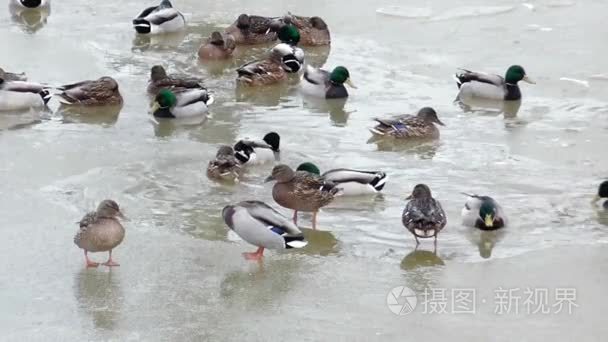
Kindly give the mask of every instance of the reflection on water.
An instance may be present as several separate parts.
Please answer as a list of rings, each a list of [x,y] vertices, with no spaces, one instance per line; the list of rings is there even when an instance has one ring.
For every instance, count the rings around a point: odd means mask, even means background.
[[[419,268],[437,266],[441,266],[445,265],[444,261],[437,255],[436,248],[432,251],[424,250],[418,250],[416,246],[416,249],[405,256],[402,260],[400,266],[402,270],[410,271]]]
[[[344,108],[346,103],[347,103],[347,99],[325,99],[308,96],[303,97],[303,107],[315,113],[322,113],[329,114],[331,120],[334,125],[339,126],[345,126],[348,120],[350,113],[347,113]]]
[[[296,251],[298,253],[304,253],[310,255],[314,255],[327,256],[339,253],[339,246],[338,241],[332,233],[328,231],[314,230],[306,228],[300,228],[304,235],[307,241],[309,242],[307,246],[303,248]]]
[[[117,122],[122,106],[123,105],[107,106],[69,106],[61,105],[58,109],[57,113],[62,114],[64,123],[81,123],[97,125],[112,126]]]
[[[136,34],[133,40],[132,47],[132,51],[136,52],[136,51],[159,50],[157,51],[170,50],[174,50],[183,42],[185,37],[186,37],[187,31],[183,30],[183,31],[172,33],[160,35],[144,35]]]
[[[376,145],[378,151],[389,152],[404,152],[415,155],[421,159],[433,159],[435,156],[441,144],[439,140],[405,140],[388,137],[385,138],[372,136],[366,143],[372,143]]]
[[[258,106],[273,107],[279,106],[281,99],[288,96],[294,90],[291,90],[286,81],[279,84],[259,87],[237,86],[235,88],[235,96],[237,101],[242,102],[247,102]],[[236,79],[236,71],[234,74]]]
[[[289,292],[297,276],[296,275],[301,268],[301,261],[294,258],[284,259],[272,259],[275,255],[269,255],[259,262],[252,262],[248,264],[248,269],[235,271],[226,274],[220,285],[220,296],[225,299],[224,303],[241,308],[241,310],[257,310],[272,306]]]
[[[32,34],[38,31],[46,25],[48,16],[50,15],[50,7],[39,9],[29,9],[11,5],[10,4],[9,8],[11,15],[12,21],[17,22],[24,32]]]
[[[150,120],[152,124],[154,129],[154,133],[156,137],[163,138],[169,137],[174,135],[178,132],[184,132],[193,131],[199,129],[201,125],[205,123],[209,120],[209,116],[202,116],[190,118],[171,119],[165,118],[157,118],[150,116]]]
[[[598,210],[598,222],[603,225],[608,226],[608,210],[604,209],[605,210]]]
[[[471,228],[467,230],[466,235],[467,239],[477,246],[479,253],[482,258],[487,259],[491,258],[493,250],[498,242],[504,238],[506,228],[501,229],[493,231],[483,231],[475,228]]]
[[[123,294],[120,282],[117,276],[113,274],[112,270],[94,269],[88,269],[84,268],[75,274],[74,289],[74,295],[79,305],[79,307],[86,315],[90,316],[95,327],[97,328],[110,330],[115,329],[120,319],[123,302]]]
[[[467,99],[458,99],[456,102],[465,113],[475,113],[485,115],[490,115],[490,116],[503,114],[505,119],[510,118],[515,118],[522,104],[521,100],[517,101],[502,101],[474,98],[469,98]]]

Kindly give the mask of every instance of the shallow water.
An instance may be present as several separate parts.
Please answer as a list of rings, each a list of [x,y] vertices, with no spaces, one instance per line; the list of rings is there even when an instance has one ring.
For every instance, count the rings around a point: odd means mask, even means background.
[[[606,46],[601,29],[608,4],[598,1],[414,1],[402,7],[399,1],[349,3],[347,16],[342,2],[228,1],[204,4],[191,0],[174,1],[190,21],[186,34],[151,40],[136,38],[129,21],[143,8],[141,2],[87,2],[55,1],[45,24],[26,25],[7,10],[0,14],[0,39],[11,48],[0,51],[0,66],[10,71],[25,71],[31,80],[57,85],[107,75],[118,79],[125,102],[119,114],[111,110],[94,114],[66,113],[53,101],[48,112],[0,113],[1,230],[4,242],[0,255],[5,262],[0,277],[0,340],[43,340],[356,340],[451,339],[472,341],[537,339],[601,341],[607,336],[598,311],[606,306],[603,269],[607,266],[608,217],[597,213],[589,203],[608,167],[604,149],[608,123]],[[304,161],[313,161],[323,170],[336,167],[384,170],[390,177],[382,197],[337,200],[319,214],[320,232],[306,231],[310,247],[294,253],[269,253],[262,266],[244,261],[239,254],[254,248],[228,234],[219,214],[224,205],[253,197],[272,203],[270,184],[262,184],[271,166],[252,169],[237,187],[208,182],[203,170],[219,145],[243,136],[260,136],[273,129],[282,135],[282,161],[294,166]],[[332,31],[332,49],[307,49],[309,62],[327,67],[347,65],[357,86],[345,104],[314,101],[299,95],[296,82],[258,91],[236,92],[233,68],[265,52],[267,47],[239,49],[235,61],[210,65],[199,63],[195,54],[204,36],[231,23],[240,12],[279,15],[288,11],[299,14],[324,16]],[[163,63],[172,72],[202,76],[216,97],[211,119],[202,124],[151,123],[147,115],[149,100],[144,94],[150,66]],[[116,199],[129,215],[126,241],[114,252],[121,268],[84,270],[81,252],[71,244],[77,221],[106,196]],[[501,73],[515,63],[523,65],[538,85],[521,85],[524,98],[520,108],[464,108],[452,103],[457,91],[451,76],[458,67]],[[402,284],[422,293],[424,287],[476,289],[479,309],[475,315],[413,313],[397,317],[387,309],[386,297],[391,289]],[[414,146],[368,142],[372,117],[413,111],[431,105],[445,124],[438,142]],[[572,315],[495,315],[491,292],[497,288],[577,288],[577,307]],[[405,197],[418,182],[428,183],[450,218],[434,254],[432,243],[424,242],[418,251],[399,221]],[[500,236],[488,237],[469,232],[459,224],[464,191],[491,194],[503,205],[511,224]],[[310,228],[310,216],[302,215],[299,224]]]

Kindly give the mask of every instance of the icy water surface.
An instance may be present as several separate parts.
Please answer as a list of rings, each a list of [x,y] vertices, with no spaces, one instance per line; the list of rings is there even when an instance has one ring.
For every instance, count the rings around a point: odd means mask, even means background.
[[[187,32],[162,39],[136,38],[129,21],[149,4],[139,1],[64,1],[54,1],[49,17],[23,18],[6,10],[0,14],[0,68],[26,72],[31,80],[58,85],[108,75],[117,79],[126,102],[121,110],[86,115],[57,111],[58,103],[51,101],[48,113],[0,113],[0,230],[4,244],[0,251],[0,341],[140,340],[145,341],[288,341],[453,340],[461,341],[570,340],[603,341],[607,333],[601,314],[606,305],[608,217],[597,212],[589,203],[608,167],[606,156],[608,70],[605,19],[608,3],[597,1],[412,1],[404,5],[399,1],[285,1],[173,1],[188,18]],[[305,250],[289,253],[269,252],[261,265],[244,261],[239,254],[254,248],[228,234],[219,214],[223,205],[253,198],[272,203],[271,184],[263,184],[271,166],[254,168],[237,187],[208,182],[203,171],[219,145],[243,136],[261,136],[272,129],[282,135],[282,161],[293,166],[313,160],[322,170],[343,167],[386,171],[390,178],[381,197],[337,200],[319,214],[320,232],[305,231],[311,243]],[[340,64],[348,67],[357,86],[345,104],[314,101],[299,96],[296,80],[285,86],[244,93],[235,92],[235,67],[265,53],[268,47],[239,48],[233,61],[211,65],[199,63],[195,53],[205,36],[230,24],[242,12],[277,16],[287,12],[324,16],[332,31],[332,48],[305,49],[310,63],[330,69]],[[202,76],[216,97],[211,120],[197,125],[155,124],[148,119],[149,99],[144,94],[151,65],[162,64],[172,72]],[[120,268],[84,269],[82,254],[71,242],[79,219],[106,197],[117,199],[130,218],[124,243],[114,252]],[[451,76],[459,66],[502,74],[510,64],[522,64],[537,85],[522,84],[524,98],[520,107],[482,103],[488,109],[463,108],[453,103],[457,88]],[[414,111],[423,106],[434,106],[444,124],[439,141],[414,147],[368,142],[372,117]],[[450,218],[434,253],[432,243],[424,242],[418,250],[399,220],[406,195],[416,183],[428,183]],[[510,226],[498,236],[481,237],[460,226],[460,211],[465,199],[459,192],[476,192],[495,196],[510,217]],[[549,290],[548,304],[555,304],[556,288],[577,289],[574,313],[528,313],[523,305],[525,288]],[[418,308],[409,315],[395,316],[387,306],[387,294],[396,286],[407,286],[418,293]],[[451,306],[452,290],[475,289],[475,314],[456,314]],[[447,313],[430,313],[423,304],[425,287],[447,290]],[[519,289],[520,311],[496,312],[496,291],[500,289]],[[302,215],[299,224],[310,228],[310,216]]]

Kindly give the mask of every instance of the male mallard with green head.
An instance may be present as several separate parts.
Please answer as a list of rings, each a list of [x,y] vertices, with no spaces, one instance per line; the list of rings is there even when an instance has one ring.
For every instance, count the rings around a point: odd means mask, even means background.
[[[596,202],[599,208],[605,209],[608,210],[608,181],[603,181],[600,185],[598,189],[598,192],[595,198],[594,202]]]
[[[281,43],[272,48],[269,55],[265,59],[258,60],[245,64],[237,69],[238,76],[237,79],[237,84],[248,86],[263,86],[278,83],[287,80],[287,72],[294,72],[293,67],[294,63],[297,59],[294,54],[294,49],[288,44]]]
[[[225,33],[233,36],[237,44],[259,44],[268,43],[277,40],[277,32],[282,24],[281,20],[278,18],[273,18],[254,15],[241,14],[234,23],[225,30]]]
[[[326,182],[321,178],[306,172],[295,172],[287,165],[282,164],[274,167],[271,174],[265,182],[276,181],[272,192],[274,200],[280,205],[286,208],[294,210],[294,223],[297,223],[297,211],[313,212],[312,226],[316,230],[316,219],[318,210],[331,202],[339,189],[335,188],[333,184]]]
[[[439,139],[440,133],[435,124],[444,125],[439,119],[435,110],[430,107],[425,107],[419,110],[417,116],[409,115],[403,115],[387,119],[374,118],[374,120],[378,123],[375,127],[370,129],[371,133],[378,137],[390,137],[398,139]]]
[[[278,38],[281,42],[286,44],[292,47],[292,53],[283,58],[283,64],[288,67],[284,69],[289,73],[295,73],[299,72],[304,64],[304,59],[305,55],[303,50],[297,46],[300,41],[300,34],[297,28],[293,25],[283,25],[278,32]]]
[[[419,238],[433,238],[436,245],[438,233],[446,226],[447,218],[443,209],[440,203],[432,197],[430,188],[424,184],[419,184],[414,187],[413,193],[407,199],[409,200],[402,214],[402,224],[414,235],[417,245],[419,244]]]
[[[79,248],[83,248],[87,267],[96,267],[100,264],[92,261],[88,257],[88,252],[109,252],[109,259],[102,265],[111,266],[118,266],[120,265],[112,260],[112,250],[116,248],[123,240],[125,235],[125,230],[118,218],[125,218],[117,203],[112,200],[104,200],[99,205],[96,211],[90,212],[85,215],[79,223],[80,227],[74,238],[74,242]]]
[[[321,177],[324,181],[332,183],[338,188],[341,196],[354,196],[379,193],[384,188],[387,176],[383,171],[365,171],[342,168],[329,170],[321,175],[318,167],[314,164],[310,162],[306,162],[299,165],[296,171],[305,171]]]
[[[185,89],[204,88],[203,84],[203,80],[199,78],[179,76],[177,75],[168,75],[165,69],[160,65],[156,65],[151,68],[150,78],[147,89],[148,93],[153,96],[157,95],[160,90],[165,89],[169,89],[175,91],[177,91]]]
[[[281,214],[265,203],[260,201],[244,201],[234,205],[230,205],[223,208],[222,212],[222,216],[226,224],[239,236],[244,240],[253,245],[258,247],[258,251],[251,253],[242,253],[247,260],[260,260],[263,256],[264,249],[274,249],[279,250],[305,247],[308,243],[305,239],[302,233],[295,224]]]
[[[496,230],[504,227],[507,222],[506,217],[502,208],[494,199],[488,196],[481,196],[473,194],[465,194],[468,198],[461,212],[462,219],[465,226],[477,228],[483,230]]]
[[[330,32],[328,26],[322,18],[315,16],[311,17],[297,16],[290,13],[285,16],[283,20],[285,23],[294,25],[300,31],[301,39],[301,44],[307,46],[316,46],[329,45],[331,42]]]
[[[231,57],[236,47],[236,43],[234,37],[228,34],[224,35],[217,31],[213,31],[211,35],[200,47],[198,51],[198,55],[200,59],[205,60],[218,60],[227,59]]]
[[[349,96],[348,92],[344,85],[346,84],[353,88],[356,88],[350,78],[350,74],[347,68],[342,66],[335,67],[331,72],[321,69],[317,69],[311,66],[307,65],[301,83],[301,91],[307,95],[316,97],[329,99],[346,98]]]
[[[119,91],[119,85],[113,78],[105,76],[95,80],[89,80],[62,86],[57,88],[64,91],[57,95],[61,104],[68,105],[97,106],[116,105],[122,105],[123,99]]]
[[[463,72],[455,75],[459,91],[458,98],[480,98],[492,100],[521,100],[521,92],[517,82],[522,81],[533,84],[535,84],[527,75],[523,67],[517,65],[513,65],[508,68],[504,78],[498,75],[489,74],[462,69]]]
[[[228,181],[238,181],[239,173],[241,169],[240,163],[235,156],[235,153],[232,147],[225,145],[219,148],[214,160],[210,161],[207,168],[207,174],[208,178],[217,180]]]
[[[163,118],[185,118],[206,117],[208,113],[208,106],[214,102],[214,99],[205,88],[194,88],[192,89],[173,90],[165,89],[160,90],[152,105],[151,113],[156,117]]]

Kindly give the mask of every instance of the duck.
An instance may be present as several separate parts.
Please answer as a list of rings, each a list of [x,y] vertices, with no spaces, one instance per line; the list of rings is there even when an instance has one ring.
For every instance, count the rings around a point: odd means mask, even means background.
[[[350,78],[350,74],[347,68],[343,66],[337,66],[330,72],[307,65],[301,81],[301,89],[304,94],[321,98],[332,99],[347,98],[349,94],[344,84],[348,85],[352,88],[357,88],[352,82]]]
[[[208,106],[214,102],[213,96],[209,94],[205,88],[198,88],[196,89],[187,89],[177,90],[163,89],[159,91],[152,105],[151,111],[153,116],[161,118],[185,118],[206,117],[208,113]]]
[[[264,249],[272,249],[277,250],[299,248],[305,247],[308,243],[299,228],[287,218],[267,204],[263,202],[255,200],[241,201],[235,205],[228,205],[222,209],[222,216],[226,225],[245,241],[259,248],[254,252],[242,253],[246,260],[260,260],[263,256]]]
[[[226,28],[224,33],[233,36],[237,45],[249,45],[269,43],[277,40],[277,32],[283,22],[278,18],[274,18],[255,15],[241,14],[233,24]]]
[[[18,73],[8,72],[1,68],[0,69],[0,78],[1,78],[5,81],[27,81],[27,77],[25,73]]]
[[[608,210],[608,179],[607,181],[603,181],[600,185],[598,189],[598,193],[596,194],[594,202],[597,203],[598,207],[603,209]]]
[[[236,47],[236,41],[232,35],[222,35],[219,31],[214,31],[211,35],[200,47],[198,51],[198,55],[201,60],[221,60],[231,58]]]
[[[521,100],[522,95],[517,82],[522,81],[532,84],[536,83],[528,77],[523,67],[516,65],[512,65],[507,70],[504,79],[502,76],[489,74],[462,69],[462,72],[454,75],[459,89],[457,100],[463,98],[481,98],[491,100],[503,100],[508,101],[517,100]]]
[[[321,178],[306,172],[296,172],[287,165],[281,164],[274,167],[270,176],[266,178],[265,182],[276,181],[272,191],[273,198],[277,203],[283,207],[294,210],[293,221],[297,225],[297,211],[312,212],[313,216],[312,220],[313,230],[316,230],[316,222],[319,209],[331,203],[339,190],[334,184],[325,181]]]
[[[282,43],[287,44],[292,48],[293,52],[289,55],[283,59],[283,64],[288,67],[285,70],[289,73],[297,73],[301,70],[304,64],[304,60],[305,54],[303,50],[297,46],[300,40],[300,34],[297,28],[293,25],[283,25],[278,32],[278,38]]]
[[[274,162],[280,160],[280,135],[275,132],[270,132],[264,136],[262,140],[255,140],[247,138],[239,140],[234,146],[235,156],[238,161],[243,165],[255,165],[264,164],[270,162]]]
[[[157,95],[161,89],[170,89],[176,91],[186,89],[199,89],[203,87],[203,80],[199,78],[187,77],[175,75],[168,75],[164,67],[160,65],[156,65],[151,68],[150,74],[150,78],[147,89],[148,93],[153,96]]]
[[[331,44],[331,38],[328,26],[324,20],[317,16],[309,17],[293,15],[289,13],[282,19],[285,23],[294,25],[300,31],[301,37],[301,44],[307,46],[322,46]]]
[[[439,201],[435,200],[432,196],[430,188],[425,184],[417,184],[414,188],[411,195],[405,199],[409,201],[403,211],[402,216],[402,223],[415,238],[417,246],[420,243],[418,238],[434,238],[434,243],[437,244],[437,236],[447,223],[447,217]]]
[[[286,81],[288,72],[293,72],[290,65],[286,65],[284,61],[290,62],[297,59],[294,55],[294,50],[289,44],[281,43],[272,48],[269,54],[266,58],[247,63],[237,69],[237,84],[247,86],[262,86],[274,84],[281,82]]]
[[[84,254],[87,267],[97,267],[99,263],[91,261],[88,256],[88,252],[109,252],[109,258],[103,265],[111,267],[120,265],[112,260],[112,251],[121,244],[125,236],[125,230],[119,219],[126,219],[116,201],[110,199],[106,199],[101,202],[95,211],[86,214],[79,223],[79,229],[74,238],[74,242],[79,248],[84,250]]]
[[[115,105],[122,105],[123,99],[119,89],[119,85],[112,77],[105,76],[95,80],[88,80],[59,87],[62,92],[55,95],[59,97],[59,101],[64,105],[98,106]]]
[[[27,9],[44,9],[50,7],[51,0],[10,0],[11,7],[12,6],[19,7]]]
[[[186,26],[186,22],[182,13],[175,9],[169,0],[162,0],[158,6],[148,7],[142,12],[132,21],[134,28],[138,34],[149,34],[153,35],[158,34],[162,34],[178,32],[184,30]]]
[[[496,230],[506,226],[507,220],[503,210],[499,204],[492,197],[486,196],[481,196],[474,194],[462,193],[467,196],[467,200],[461,212],[462,219],[465,226],[486,231]]]
[[[356,196],[372,194],[376,194],[382,191],[387,180],[387,174],[381,171],[365,171],[343,168],[333,169],[321,174],[319,168],[314,164],[310,162],[306,162],[301,164],[297,167],[296,171],[305,171],[321,177],[327,182],[333,183],[339,190],[340,196]]]
[[[422,107],[415,116],[407,114],[387,119],[379,118],[374,119],[378,124],[369,131],[376,137],[389,137],[399,139],[438,139],[440,135],[439,129],[434,124],[445,126],[439,119],[435,110],[430,107]]]
[[[210,161],[207,168],[207,177],[211,179],[227,181],[238,181],[239,175],[241,168],[239,161],[235,157],[235,153],[232,147],[227,145],[221,145],[217,152],[214,160]]]
[[[44,108],[52,96],[50,92],[50,88],[44,85],[32,82],[18,81],[12,81],[5,79],[6,75],[0,71],[0,111],[15,111],[26,110],[32,108]]]

